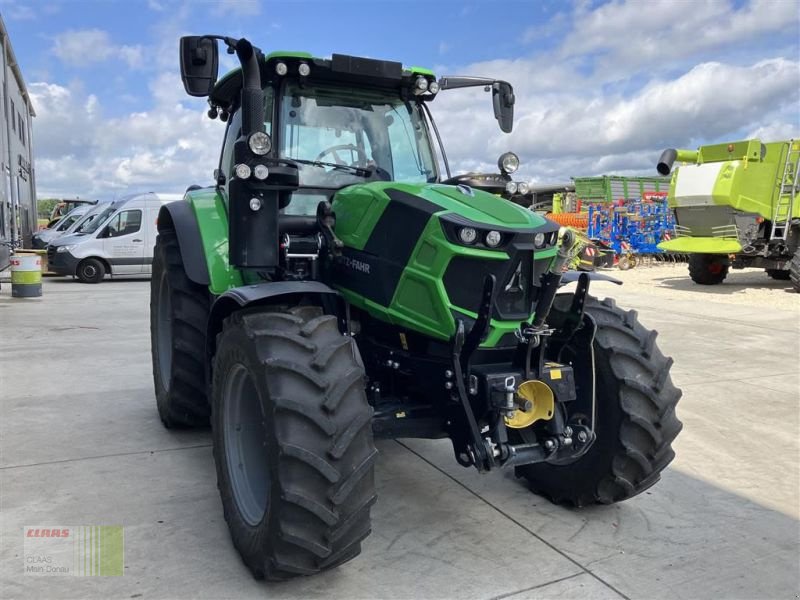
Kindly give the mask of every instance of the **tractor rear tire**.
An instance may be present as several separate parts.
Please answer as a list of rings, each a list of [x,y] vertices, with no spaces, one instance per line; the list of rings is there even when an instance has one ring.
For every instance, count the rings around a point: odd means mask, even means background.
[[[788,270],[770,269],[766,269],[766,273],[771,279],[781,281],[786,281],[790,280],[790,271]]]
[[[210,408],[208,400],[205,369],[206,353],[206,327],[211,304],[208,289],[191,281],[186,274],[176,234],[172,229],[161,231],[156,240],[152,270],[150,308],[151,349],[154,382],[158,412],[164,426],[168,428],[195,427],[207,426],[209,422]]]
[[[671,444],[683,427],[674,410],[682,392],[673,385],[669,373],[673,359],[664,357],[655,343],[657,333],[646,329],[638,322],[636,311],[623,311],[610,299],[599,300],[588,296],[584,311],[595,320],[597,327],[594,345],[597,414],[595,426],[596,440],[585,454],[573,462],[562,464],[539,463],[516,468],[517,475],[527,479],[532,490],[554,502],[578,506],[594,504],[610,504],[631,498],[652,486],[660,479],[660,474],[675,456]]]
[[[328,570],[359,555],[362,541],[371,533],[370,509],[375,500],[374,465],[376,456],[371,425],[373,411],[366,399],[364,368],[353,339],[340,334],[335,316],[323,315],[317,307],[298,307],[281,313],[261,307],[236,312],[225,320],[214,360],[212,392],[212,432],[219,491],[233,543],[255,578],[277,581]]]
[[[795,252],[789,264],[789,277],[796,292],[800,293],[800,246],[795,251]]]
[[[689,256],[688,266],[691,279],[696,283],[703,285],[714,285],[722,283],[727,276],[729,267],[719,255],[709,254],[696,254],[694,253]]]

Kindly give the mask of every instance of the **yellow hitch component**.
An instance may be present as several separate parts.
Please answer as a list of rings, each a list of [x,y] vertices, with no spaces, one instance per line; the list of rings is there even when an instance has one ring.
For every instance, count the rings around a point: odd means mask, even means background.
[[[521,383],[517,391],[517,395],[524,405],[528,400],[531,404],[530,410],[517,409],[511,417],[505,417],[506,426],[516,429],[522,429],[528,427],[538,420],[548,420],[552,418],[554,410],[554,395],[552,390],[544,381],[534,380],[529,380]]]

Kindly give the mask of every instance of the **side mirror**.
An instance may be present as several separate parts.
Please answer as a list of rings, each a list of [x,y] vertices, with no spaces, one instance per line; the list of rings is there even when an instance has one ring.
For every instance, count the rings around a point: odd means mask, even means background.
[[[180,39],[180,53],[181,75],[185,90],[190,96],[205,97],[210,94],[217,79],[218,73],[218,49],[216,40],[201,36],[185,36]]]
[[[498,122],[501,130],[506,133],[511,133],[513,126],[514,108],[515,98],[513,88],[509,83],[502,81],[497,81],[492,86],[492,91],[494,115]]]

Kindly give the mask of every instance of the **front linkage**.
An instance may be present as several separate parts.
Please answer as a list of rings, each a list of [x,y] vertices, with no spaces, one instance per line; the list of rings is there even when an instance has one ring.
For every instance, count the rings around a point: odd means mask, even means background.
[[[531,324],[524,323],[516,333],[519,341],[511,367],[494,372],[478,367],[473,369],[471,359],[475,351],[488,334],[496,281],[492,274],[486,277],[477,318],[467,334],[463,320],[458,320],[452,347],[452,382],[448,381],[445,386],[462,409],[465,427],[451,427],[449,431],[457,461],[464,466],[474,466],[482,473],[497,467],[519,466],[556,459],[563,460],[578,458],[588,450],[595,438],[593,427],[594,403],[594,381],[588,377],[578,399],[572,367],[549,361],[546,356],[558,356],[558,349],[570,342],[584,347],[587,353],[591,353],[595,327],[593,320],[582,312],[589,285],[588,275],[581,275],[569,312],[562,314],[558,329],[550,328],[547,323],[562,276],[564,266],[570,259],[570,244],[566,242],[548,270],[542,277],[542,287],[535,317]],[[518,430],[527,428],[539,419],[546,420],[545,434],[534,440],[518,434]],[[486,424],[482,432],[476,417],[473,402],[475,397],[486,412]],[[571,402],[571,414],[581,415],[580,420],[574,420],[556,407],[556,403]],[[509,439],[509,429],[516,430],[512,434],[514,441]],[[562,377],[565,370],[573,376]]]

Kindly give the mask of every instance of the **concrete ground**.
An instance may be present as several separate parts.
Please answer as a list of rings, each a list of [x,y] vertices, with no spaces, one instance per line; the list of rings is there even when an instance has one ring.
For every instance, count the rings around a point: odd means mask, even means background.
[[[42,300],[11,300],[8,283],[0,293],[0,598],[515,598],[796,598],[800,591],[799,375],[800,303],[783,309],[751,303],[734,304],[718,301],[721,288],[695,289],[689,299],[657,268],[652,268],[653,291],[639,284],[628,291],[604,283],[594,288],[597,295],[615,294],[620,304],[637,309],[644,324],[659,330],[662,349],[674,358],[673,379],[685,392],[678,411],[685,427],[675,444],[677,457],[658,484],[644,494],[620,505],[574,510],[554,506],[530,492],[508,472],[480,475],[455,464],[448,442],[410,441],[381,443],[377,474],[379,501],[373,511],[373,534],[366,540],[361,557],[332,572],[273,586],[253,580],[231,545],[217,494],[209,431],[177,432],[164,430],[157,417],[152,389],[148,326],[148,283],[141,281],[108,281],[92,287],[66,280],[46,280]],[[23,576],[23,526],[105,525],[125,526],[125,569],[123,578]],[[776,295],[787,293],[785,282],[763,282]]]

